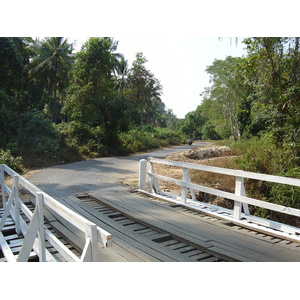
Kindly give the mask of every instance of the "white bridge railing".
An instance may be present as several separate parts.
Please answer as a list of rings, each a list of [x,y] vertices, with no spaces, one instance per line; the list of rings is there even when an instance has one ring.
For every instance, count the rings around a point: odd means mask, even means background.
[[[151,158],[151,156],[148,160],[142,159],[139,166],[139,191],[153,196],[189,207],[217,217],[226,219],[232,222],[246,227],[253,228],[259,231],[271,233],[273,235],[287,238],[293,240],[300,241],[300,228],[258,217],[251,215],[249,209],[248,205],[255,206],[282,213],[294,216],[300,217],[300,210],[248,197],[247,197],[244,185],[244,178],[255,179],[255,180],[272,182],[300,187],[300,180],[292,178],[255,173],[243,171],[182,162]],[[229,175],[235,177],[235,194],[192,183],[189,174],[190,169]],[[198,191],[228,199],[234,200],[234,205],[233,209],[228,209],[202,202],[196,200],[195,191]],[[157,174],[154,167],[155,164],[161,164],[178,167],[182,168],[182,178],[181,180],[168,177]],[[177,185],[181,187],[181,192],[180,196],[169,193],[161,190],[159,180]]]
[[[39,189],[3,163],[0,167],[0,177],[2,193],[2,217],[0,220],[0,245],[4,255],[8,261],[20,261],[18,262],[28,261],[31,252],[34,251],[38,256],[40,262],[47,261],[56,261],[52,254],[47,250],[46,243],[49,244],[57,250],[65,260],[78,262],[83,261],[99,261],[100,257],[100,253],[99,249],[106,247],[110,247],[112,242],[110,234],[104,230],[60,203]],[[81,233],[78,235],[82,240],[82,252],[80,258],[71,251],[49,230],[45,227],[45,217],[53,221],[62,220],[66,224]],[[23,240],[20,251],[18,255],[14,255],[10,249],[1,231],[2,231],[6,223],[11,218],[13,219],[16,232]],[[35,208],[33,213],[19,197],[19,187],[23,188],[32,195],[35,203]],[[13,180],[10,188],[6,183],[9,177]]]

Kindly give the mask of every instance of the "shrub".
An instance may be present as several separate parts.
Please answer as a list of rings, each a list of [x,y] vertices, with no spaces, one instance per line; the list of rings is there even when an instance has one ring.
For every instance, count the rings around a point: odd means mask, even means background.
[[[202,128],[202,139],[205,140],[215,140],[220,139],[220,135],[215,131],[215,126],[209,123],[206,123]]]
[[[22,157],[18,156],[19,157],[15,157],[12,155],[10,150],[4,151],[6,150],[0,149],[0,164],[4,164],[11,168],[17,172],[22,173],[23,166]]]
[[[72,149],[74,151],[78,152],[81,156],[88,157],[98,157],[107,155],[107,150],[105,146],[105,137],[104,133],[100,127],[92,127],[77,121],[73,121],[69,123],[64,123],[56,125],[56,127],[61,136],[62,142],[64,144],[64,148]]]
[[[156,138],[157,137],[160,141],[160,146],[177,145],[183,143],[186,138],[183,134],[180,134],[180,133],[170,129],[166,128],[161,128],[157,127],[155,131]]]
[[[240,169],[247,171],[273,175],[296,178],[300,178],[300,169],[298,151],[299,146],[295,143],[283,143],[280,145],[276,145],[273,139],[272,134],[268,133],[258,137],[254,137],[248,140],[244,140],[236,142],[232,141],[223,141],[223,144],[230,146],[233,151],[240,156],[235,160]],[[300,188],[286,185],[254,180],[246,179],[245,184],[248,196],[277,204],[300,209]],[[300,221],[287,215],[278,213],[255,207],[252,207],[251,213],[257,216],[267,218],[292,225],[300,226]]]
[[[133,129],[128,132],[123,132],[119,134],[120,142],[121,140],[121,145],[120,154],[128,154],[137,152],[141,151],[145,151],[151,148],[155,147],[154,144],[155,143],[153,138],[151,134],[143,132],[137,129]]]
[[[60,151],[60,147],[59,136],[49,120],[46,120],[41,112],[33,110],[25,113],[21,114],[20,119],[19,131],[18,142],[18,147],[20,152],[30,156],[30,155],[41,156],[49,156],[54,157],[58,155]]]
[[[177,145],[183,143],[184,137],[178,133],[172,130],[165,128],[157,128],[150,125],[146,125],[144,126],[131,129],[129,132],[123,132],[119,134],[119,138],[121,142],[121,148],[120,150],[122,154],[128,154],[141,151],[146,151],[155,148],[162,147],[170,145]]]

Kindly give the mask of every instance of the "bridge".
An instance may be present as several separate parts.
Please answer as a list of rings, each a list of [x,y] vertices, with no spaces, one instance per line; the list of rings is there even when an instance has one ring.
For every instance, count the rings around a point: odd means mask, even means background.
[[[2,164],[0,168],[2,199],[2,208],[0,212],[1,219],[0,224],[0,244],[2,252],[2,256],[1,261],[15,262],[36,261],[44,262],[49,261],[71,261],[75,262],[84,261],[99,261],[99,248],[111,246],[111,235],[107,232],[93,223],[72,211],[33,185],[6,165]],[[12,187],[5,183],[8,176],[12,178]],[[21,194],[28,196],[22,199]],[[63,226],[67,224],[68,229]]]
[[[1,168],[2,203],[0,227],[0,238],[2,253],[2,261],[124,261],[145,262],[164,261],[173,262],[177,261],[194,262],[255,261],[267,262],[288,261],[300,261],[300,245],[299,240],[300,228],[252,216],[248,206],[252,205],[299,217],[300,210],[247,197],[243,181],[248,178],[296,186],[300,186],[300,180],[290,178],[190,164],[145,156],[124,157],[115,158],[116,163],[131,163],[138,172],[132,171],[132,176],[139,176],[138,188],[132,189],[120,182],[108,182],[104,170],[102,174],[98,171],[105,166],[110,166],[110,172],[116,172],[112,158],[102,159],[85,162],[94,169],[93,180],[89,177],[89,186],[84,187],[73,184],[72,188],[62,189],[65,182],[50,182],[43,186],[47,193],[3,164]],[[235,177],[235,193],[230,193],[192,183],[189,174],[191,169],[224,174]],[[232,210],[211,205],[196,200],[195,195],[196,190],[233,200],[235,205]],[[155,164],[165,164],[182,169],[182,176],[180,180],[160,175],[155,172]],[[81,181],[86,171],[83,167],[84,161],[70,166],[57,166],[51,170],[60,174],[64,170],[76,170]],[[160,186],[165,181],[180,186],[181,193],[177,195],[162,190]],[[44,180],[43,175],[39,174],[32,181]],[[52,178],[48,170],[44,170],[48,178]],[[124,170],[124,178],[128,177],[129,169],[127,174]],[[101,177],[105,177],[105,183],[101,182]],[[52,190],[54,195],[49,195]]]

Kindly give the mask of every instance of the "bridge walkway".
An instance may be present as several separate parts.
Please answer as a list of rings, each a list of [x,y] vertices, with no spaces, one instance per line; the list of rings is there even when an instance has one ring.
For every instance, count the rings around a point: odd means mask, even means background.
[[[292,241],[251,230],[232,223],[228,221],[219,219],[184,207],[180,205],[164,201],[135,192],[121,185],[114,185],[89,194],[80,194],[69,197],[59,197],[59,201],[112,234],[112,247],[103,249],[102,256],[105,261],[189,261],[193,262],[218,261],[277,262],[281,261],[292,262],[300,261],[300,244]]]
[[[14,221],[11,217],[8,217],[2,230],[0,233],[2,243],[1,248],[5,248],[6,252],[5,254],[9,253],[17,260],[19,254],[24,240],[24,235],[16,233],[16,225]],[[57,237],[59,241],[63,243],[70,251],[79,257],[80,255],[80,250],[74,243],[70,243],[70,240],[65,238],[51,223],[46,221],[44,225],[49,231]],[[48,258],[48,261],[59,262],[66,262],[67,260],[48,242],[46,242],[46,250]],[[28,261],[31,262],[39,262],[39,257],[35,251],[31,251]],[[28,200],[27,202],[23,202],[32,213],[34,210],[35,206],[32,202]],[[2,252],[0,248],[0,262],[7,262],[7,259],[2,250]],[[29,221],[26,217],[24,213],[20,214],[26,221],[27,225],[29,225]],[[2,207],[0,210],[0,219],[2,218],[4,210]]]

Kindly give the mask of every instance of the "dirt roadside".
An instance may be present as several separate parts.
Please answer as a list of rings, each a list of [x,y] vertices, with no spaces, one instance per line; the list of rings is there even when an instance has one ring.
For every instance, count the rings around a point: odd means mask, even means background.
[[[202,147],[196,148],[173,154],[167,156],[166,159],[176,161],[219,167],[233,169],[237,169],[238,167],[234,160],[237,157],[228,146],[216,146],[212,144]],[[235,179],[231,176],[218,174],[195,170],[190,170],[191,181],[194,183],[217,189],[234,193],[235,185]],[[161,175],[177,179],[182,179],[182,168],[157,164],[155,167],[155,172]],[[198,200],[227,208],[231,208],[232,202],[226,199],[202,193],[199,192],[196,196]],[[180,195],[181,189],[179,186],[161,181],[159,183],[162,190],[176,195]]]

